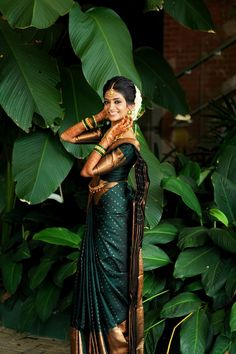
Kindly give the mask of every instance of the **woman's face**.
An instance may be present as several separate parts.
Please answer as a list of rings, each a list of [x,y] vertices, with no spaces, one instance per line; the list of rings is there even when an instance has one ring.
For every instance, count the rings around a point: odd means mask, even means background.
[[[105,94],[104,99],[104,107],[106,111],[107,115],[107,116],[111,122],[115,122],[118,121],[126,116],[128,111],[132,106],[127,104],[127,103],[123,95],[117,91],[113,89],[109,89]]]

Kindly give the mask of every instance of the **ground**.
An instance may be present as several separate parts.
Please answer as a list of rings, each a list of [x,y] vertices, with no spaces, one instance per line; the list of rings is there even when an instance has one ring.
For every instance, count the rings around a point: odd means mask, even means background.
[[[0,326],[0,354],[69,354],[69,343],[60,340],[50,339],[52,338],[39,337],[26,333],[22,333],[9,329]]]

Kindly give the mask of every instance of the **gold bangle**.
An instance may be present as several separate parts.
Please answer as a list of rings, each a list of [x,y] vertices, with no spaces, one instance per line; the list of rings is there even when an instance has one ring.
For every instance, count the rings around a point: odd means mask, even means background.
[[[104,156],[106,152],[106,150],[102,145],[98,144],[94,147],[94,150],[100,154],[102,156]]]
[[[94,129],[94,128],[91,122],[90,123],[90,118],[85,118],[85,121],[90,130]]]

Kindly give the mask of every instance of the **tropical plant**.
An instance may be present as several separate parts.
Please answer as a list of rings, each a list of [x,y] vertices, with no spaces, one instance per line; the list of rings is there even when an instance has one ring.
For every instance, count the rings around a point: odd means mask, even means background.
[[[73,0],[47,1],[40,5],[34,0],[22,0],[21,4],[0,0],[0,62],[2,75],[0,82],[0,167],[1,259],[2,280],[1,291],[6,304],[12,306],[20,299],[22,307],[21,329],[39,318],[44,322],[56,311],[63,311],[70,306],[71,298],[71,281],[76,268],[79,244],[83,231],[85,201],[85,184],[78,178],[79,160],[87,157],[92,147],[75,145],[60,142],[59,135],[65,128],[102,109],[102,86],[106,80],[115,75],[129,76],[142,90],[147,107],[159,105],[167,109],[174,115],[185,115],[189,113],[184,93],[168,63],[152,48],[145,47],[133,49],[132,39],[126,24],[116,12],[106,7],[90,7]],[[173,244],[184,225],[180,220],[172,222],[162,219],[163,203],[167,203],[164,214],[168,214],[168,197],[175,194],[179,201],[176,205],[178,209],[169,211],[171,217],[178,216],[181,208],[198,225],[200,234],[204,233],[204,215],[196,194],[201,188],[189,172],[188,162],[183,168],[185,172],[176,175],[174,168],[167,163],[161,164],[150,150],[138,126],[137,134],[142,146],[142,152],[148,164],[151,183],[147,207],[147,228],[144,246],[144,255],[146,272],[144,297],[146,312],[146,349],[148,354],[153,352],[170,316],[166,303],[176,296],[185,296],[190,304],[188,309],[201,318],[205,318],[205,313],[199,306],[201,302],[191,290],[181,287],[185,282],[181,258],[176,273],[170,272],[178,256],[177,244],[168,252],[165,247]],[[183,25],[194,29],[211,31],[213,27],[210,15],[203,1],[186,0],[174,1],[146,0],[146,12],[161,7]],[[211,212],[214,216],[227,218],[227,210],[221,207],[220,196]],[[213,249],[202,241],[200,252],[208,246],[212,261],[216,259]],[[158,242],[147,241],[161,234],[163,248],[157,246]],[[232,307],[230,326],[235,330],[235,308]],[[200,182],[203,178],[199,167],[194,166]],[[159,267],[166,269],[166,276],[159,277]],[[186,308],[177,313],[182,316],[189,314]],[[214,175],[215,185],[220,185],[218,174]],[[52,199],[64,200],[64,204],[58,204]],[[46,296],[48,300],[41,308],[42,299]],[[154,265],[150,258],[150,254],[155,259]],[[227,188],[232,188],[228,181]]]

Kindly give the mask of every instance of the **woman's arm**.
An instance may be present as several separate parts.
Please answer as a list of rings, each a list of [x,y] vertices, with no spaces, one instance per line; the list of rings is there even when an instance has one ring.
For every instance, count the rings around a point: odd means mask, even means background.
[[[122,121],[109,129],[100,142],[94,149],[88,158],[81,172],[82,177],[92,177],[100,174],[119,165],[123,162],[125,158],[122,152],[118,149],[110,153],[104,154],[109,147],[116,139],[118,135],[125,132],[129,128],[131,123],[129,118],[125,117]]]
[[[66,141],[72,143],[76,143],[80,142],[83,143],[91,141],[101,137],[101,134],[100,129],[95,129],[97,128],[97,124],[106,118],[106,114],[104,108],[102,111],[97,114],[92,117],[94,118],[86,118],[80,122],[74,125],[63,132],[60,137],[64,141]]]

